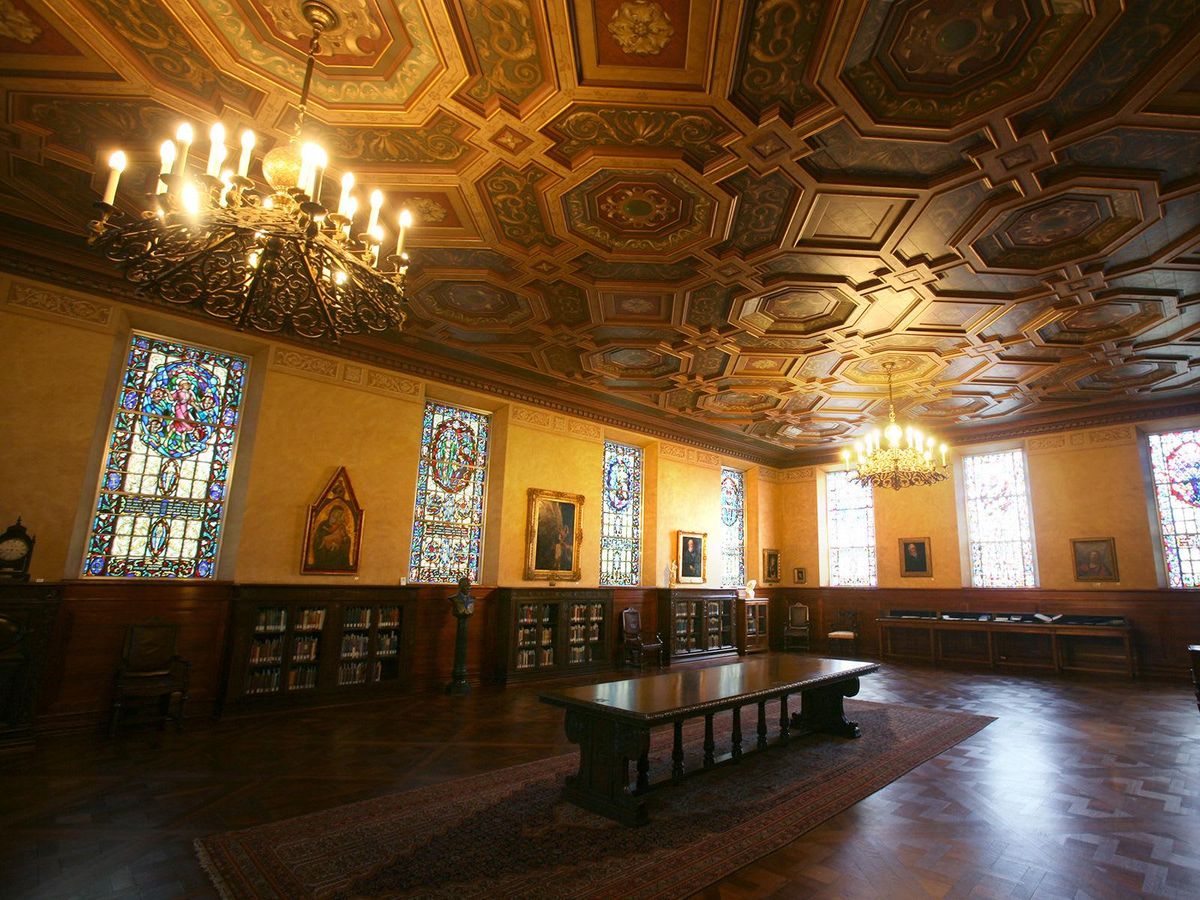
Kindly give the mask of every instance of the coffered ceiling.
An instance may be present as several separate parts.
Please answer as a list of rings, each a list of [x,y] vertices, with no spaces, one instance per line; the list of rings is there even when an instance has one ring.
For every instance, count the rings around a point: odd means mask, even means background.
[[[753,0],[743,4],[710,0],[339,0],[343,23],[326,38],[311,111],[332,158],[416,213],[411,315],[404,332],[344,341],[341,350],[466,383],[487,380],[515,393],[779,463],[806,459],[840,444],[886,410],[884,363],[893,362],[901,409],[951,437],[1115,410],[1187,407],[1200,390],[1200,17],[1195,0],[856,0]],[[99,162],[118,143],[135,156],[120,202],[134,204],[155,173],[157,145],[183,115],[202,127],[219,115],[231,132],[247,124],[279,141],[291,133],[307,38],[296,0],[0,0],[2,95],[0,208],[9,215],[7,267],[28,272],[69,248],[84,269],[100,274],[79,240],[100,187]]]

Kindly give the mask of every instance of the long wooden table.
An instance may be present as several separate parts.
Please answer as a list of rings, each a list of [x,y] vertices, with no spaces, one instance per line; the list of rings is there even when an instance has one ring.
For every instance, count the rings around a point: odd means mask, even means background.
[[[787,743],[793,729],[803,733],[822,732],[850,738],[861,736],[858,725],[845,719],[842,700],[858,693],[860,676],[878,671],[878,664],[818,658],[774,655],[766,658],[540,693],[540,701],[564,708],[567,737],[581,748],[579,773],[568,776],[563,797],[577,805],[632,826],[648,822],[643,795],[648,789],[650,729],[665,724],[673,725],[672,781],[684,778],[682,728],[684,720],[701,716],[705,718],[704,769],[716,764],[713,719],[717,712],[732,711],[731,761],[742,759],[741,708],[757,704],[757,749],[767,748],[766,703],[780,700],[779,743]],[[788,696],[801,694],[800,712],[789,716]],[[629,783],[629,761],[637,760],[637,779],[632,789]]]

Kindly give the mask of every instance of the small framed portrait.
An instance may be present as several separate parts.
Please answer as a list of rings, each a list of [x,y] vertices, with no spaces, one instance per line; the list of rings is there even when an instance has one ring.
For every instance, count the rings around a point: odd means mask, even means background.
[[[1075,581],[1082,582],[1117,582],[1119,578],[1114,538],[1071,539]]]
[[[807,577],[806,568],[802,567],[793,567],[793,583],[799,585],[807,583]]]
[[[676,557],[678,564],[678,582],[683,583],[703,583],[706,579],[706,561],[707,539],[706,533],[682,531],[677,531],[677,550]]]
[[[340,466],[318,499],[310,506],[306,527],[300,574],[355,575],[358,571],[364,512],[358,503],[346,469]]]
[[[762,579],[764,583],[773,584],[781,582],[780,557],[780,551],[777,549],[763,549],[763,575]]]
[[[582,538],[581,513],[584,497],[580,495],[530,488],[528,492],[527,553],[524,577],[529,580],[580,581],[580,546]]]
[[[900,573],[902,577],[932,577],[930,542],[928,537],[921,538],[899,538],[900,564]]]

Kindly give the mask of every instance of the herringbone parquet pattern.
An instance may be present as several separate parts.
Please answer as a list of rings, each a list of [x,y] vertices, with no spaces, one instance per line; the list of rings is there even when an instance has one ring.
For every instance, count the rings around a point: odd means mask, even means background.
[[[997,717],[993,725],[783,848],[702,891],[702,897],[1059,897],[1200,896],[1200,721],[1188,685],[1018,677],[890,665],[864,682],[861,698],[974,712]],[[349,707],[206,723],[190,722],[185,733],[131,730],[113,742],[94,736],[48,738],[34,755],[0,757],[0,897],[127,898],[211,897],[214,893],[195,861],[190,843],[198,835],[247,826],[569,751],[559,713],[536,702],[536,688],[479,691],[467,699],[420,695]]]

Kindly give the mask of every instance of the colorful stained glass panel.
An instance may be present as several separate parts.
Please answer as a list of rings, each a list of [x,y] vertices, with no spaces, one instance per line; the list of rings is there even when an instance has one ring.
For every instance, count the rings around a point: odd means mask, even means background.
[[[425,405],[408,578],[417,583],[454,583],[464,575],[477,584],[480,574],[490,423],[490,415],[428,401]]]
[[[1172,588],[1200,588],[1200,431],[1189,430],[1148,435],[1155,497],[1168,584]]]
[[[877,582],[877,568],[873,497],[873,487],[853,481],[854,471],[828,471],[826,475],[826,513],[829,569],[829,585],[834,586],[875,586]]]
[[[742,472],[731,468],[723,468],[721,484],[721,587],[741,587],[745,582],[745,499],[744,476]]]
[[[1013,450],[962,457],[967,513],[967,525],[972,587],[1036,587],[1030,500],[1026,484],[1026,473],[1023,450]]]
[[[641,448],[606,441],[604,452],[600,557],[601,567],[600,584],[607,586],[632,586],[640,583],[640,560],[643,457]]]
[[[84,555],[83,576],[92,577],[214,578],[249,362],[241,357],[135,332],[121,378],[94,515]]]

